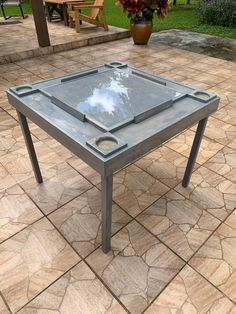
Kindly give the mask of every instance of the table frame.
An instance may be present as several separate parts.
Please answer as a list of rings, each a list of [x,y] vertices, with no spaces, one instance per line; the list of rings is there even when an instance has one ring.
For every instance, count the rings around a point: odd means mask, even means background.
[[[102,202],[102,207],[101,211],[102,215],[102,249],[104,253],[110,252],[111,246],[111,235],[112,213],[112,197],[113,177],[113,173],[110,173],[101,175]],[[192,173],[198,153],[204,133],[205,128],[207,123],[208,117],[206,117],[198,122],[198,126],[195,135],[185,172],[182,183],[182,187],[187,187],[190,181]],[[39,165],[35,151],[27,120],[26,116],[17,110],[19,121],[25,141],[31,162],[35,177],[38,183],[42,183],[43,181]]]

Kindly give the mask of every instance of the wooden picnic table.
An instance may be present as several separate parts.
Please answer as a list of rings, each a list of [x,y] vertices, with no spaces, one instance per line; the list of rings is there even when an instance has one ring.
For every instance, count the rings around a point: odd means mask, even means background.
[[[84,0],[45,0],[45,4],[47,17],[47,19],[50,23],[53,19],[57,19],[59,18],[65,22],[63,23],[67,26],[69,25],[68,20],[67,8],[68,4],[75,4],[80,3],[86,1]],[[53,15],[54,11],[55,12],[59,15],[57,16]]]

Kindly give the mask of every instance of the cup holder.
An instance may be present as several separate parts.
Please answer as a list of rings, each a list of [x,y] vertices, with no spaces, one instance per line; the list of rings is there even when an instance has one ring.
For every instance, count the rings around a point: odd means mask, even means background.
[[[108,157],[109,155],[113,154],[118,151],[127,146],[127,143],[122,142],[122,141],[117,138],[112,134],[108,132],[96,138],[91,139],[85,143],[89,146],[94,150],[104,157]]]
[[[204,103],[208,102],[213,99],[217,97],[216,95],[212,94],[209,93],[203,90],[196,90],[190,95],[193,97],[201,101],[202,102],[206,102]]]
[[[111,68],[122,68],[127,67],[127,64],[123,63],[119,61],[112,61],[112,62],[105,64],[107,66]]]
[[[193,94],[198,98],[205,100],[209,99],[210,97],[210,95],[208,93],[200,91],[198,91]]]
[[[34,93],[36,90],[32,87],[34,86],[28,85],[22,85],[15,87],[9,89],[13,92],[18,96],[23,96]]]
[[[15,89],[18,93],[23,93],[31,91],[33,89],[32,86],[28,85],[22,85],[24,86],[20,86]]]
[[[100,149],[104,151],[109,151],[113,150],[118,146],[118,142],[115,138],[107,136],[103,136],[105,137],[100,137],[100,138],[96,140],[96,144],[98,147]]]

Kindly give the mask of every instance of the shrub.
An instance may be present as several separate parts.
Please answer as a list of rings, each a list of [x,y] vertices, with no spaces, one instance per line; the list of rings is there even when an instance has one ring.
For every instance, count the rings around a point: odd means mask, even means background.
[[[236,0],[198,0],[197,7],[197,12],[200,22],[208,24],[217,25],[227,27],[235,27],[236,25]]]

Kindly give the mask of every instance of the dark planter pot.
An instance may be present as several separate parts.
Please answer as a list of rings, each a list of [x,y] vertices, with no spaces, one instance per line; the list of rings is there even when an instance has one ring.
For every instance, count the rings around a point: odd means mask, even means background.
[[[145,45],[147,44],[152,32],[153,26],[153,25],[152,21],[138,21],[140,22],[133,23],[132,22],[130,27],[131,31],[131,34],[133,38],[134,44],[141,45]]]

